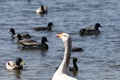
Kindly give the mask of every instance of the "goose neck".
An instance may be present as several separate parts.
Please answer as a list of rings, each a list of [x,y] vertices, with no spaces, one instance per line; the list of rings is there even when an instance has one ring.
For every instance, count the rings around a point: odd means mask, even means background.
[[[18,41],[22,40],[22,37],[20,36],[18,36]]]
[[[65,72],[68,68],[71,54],[71,38],[68,39],[68,40],[64,42],[65,51],[64,52],[64,57],[62,62],[58,70],[62,71],[60,72]]]
[[[10,31],[12,32],[12,35],[15,35],[15,30]]]

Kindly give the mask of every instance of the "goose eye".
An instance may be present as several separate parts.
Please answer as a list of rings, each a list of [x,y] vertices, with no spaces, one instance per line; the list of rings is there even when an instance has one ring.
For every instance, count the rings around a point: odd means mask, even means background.
[[[64,35],[62,36],[66,37],[68,36]]]

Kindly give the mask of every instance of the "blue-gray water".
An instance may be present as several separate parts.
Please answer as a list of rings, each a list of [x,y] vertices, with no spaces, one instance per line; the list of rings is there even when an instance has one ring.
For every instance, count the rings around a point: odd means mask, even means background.
[[[0,80],[51,80],[52,77],[55,71],[57,66],[59,66],[60,62],[62,61],[64,50],[63,46],[63,42],[60,39],[56,38],[56,34],[61,32],[65,32],[69,33],[72,37],[73,42],[73,46],[81,47],[85,50],[82,52],[72,52],[71,57],[77,57],[78,59],[78,63],[79,71],[77,76],[79,80],[120,80],[120,25],[120,1],[118,0],[0,0]],[[48,46],[49,44],[49,50],[47,51],[31,50],[22,50],[18,49],[16,42],[16,40],[12,41],[10,36],[11,34],[7,31],[9,27],[14,27],[17,33],[27,32],[31,34],[33,36],[32,40],[33,39],[37,41],[40,41],[42,36],[46,36],[47,37],[49,41]],[[24,70],[18,75],[12,72],[10,72],[4,68],[5,62],[9,60],[14,60],[18,56],[23,58],[23,59],[26,63],[24,66]],[[99,29],[101,30],[101,34],[97,36],[85,36],[83,37],[79,35],[79,29],[85,27],[94,26],[95,22],[99,22],[103,27]],[[46,26],[49,21],[53,22],[54,26],[52,32],[42,31],[38,32],[34,32],[33,27],[44,26],[45,24]],[[41,17],[35,13],[35,11],[41,4],[47,5],[48,7],[48,14],[45,15]],[[72,65],[72,63],[69,64]]]

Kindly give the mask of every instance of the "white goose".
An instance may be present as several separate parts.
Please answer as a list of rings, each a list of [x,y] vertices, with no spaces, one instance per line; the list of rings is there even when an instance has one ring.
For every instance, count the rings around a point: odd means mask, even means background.
[[[69,34],[65,33],[59,33],[61,34],[57,34],[57,37],[61,39],[62,39],[62,40],[64,43],[65,49],[64,56],[63,60],[60,65],[56,72],[54,74],[52,78],[52,80],[78,80],[72,76],[69,71],[69,64],[71,53],[71,45],[72,41],[71,43],[71,38]]]

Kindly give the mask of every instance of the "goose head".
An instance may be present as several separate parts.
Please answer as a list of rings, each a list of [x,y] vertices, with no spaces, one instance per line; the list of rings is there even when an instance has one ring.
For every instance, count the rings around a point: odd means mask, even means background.
[[[7,31],[10,32],[13,34],[11,35],[15,35],[15,31],[14,28],[11,28]]]
[[[69,41],[68,40],[70,37],[70,35],[66,33],[59,33],[61,34],[57,34],[57,37],[61,39],[62,39],[63,42]]]

